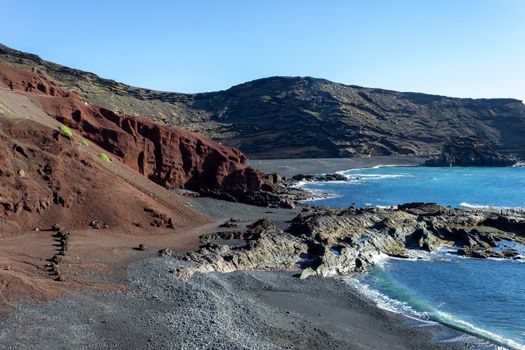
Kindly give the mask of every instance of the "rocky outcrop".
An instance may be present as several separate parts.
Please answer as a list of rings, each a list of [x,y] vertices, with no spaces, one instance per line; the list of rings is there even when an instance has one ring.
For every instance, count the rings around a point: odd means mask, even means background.
[[[499,152],[510,150],[525,159],[525,106],[521,101],[513,99],[466,99],[415,93],[408,93],[346,85],[309,77],[270,77],[238,85],[224,91],[200,94],[186,94],[162,92],[132,87],[114,81],[103,79],[93,74],[65,67],[43,60],[36,56],[0,46],[0,60],[29,71],[34,71],[77,93],[83,100],[126,115],[145,115],[168,124],[203,133],[207,136],[230,146],[236,147],[253,158],[338,157],[376,155],[419,155],[426,156],[439,154],[443,144],[464,136],[475,137],[484,141]]]
[[[267,220],[260,220],[249,227],[248,231],[243,236],[247,242],[246,246],[239,248],[232,247],[226,244],[222,245],[218,245],[213,243],[207,243],[197,251],[188,253],[183,259],[196,263],[196,267],[185,269],[180,269],[176,271],[178,276],[184,278],[189,278],[194,272],[209,272],[214,271],[229,272],[246,269],[296,269],[301,254],[306,254],[308,250],[308,245],[298,238],[288,235],[283,235],[272,223]]]
[[[485,142],[479,139],[465,137],[467,138],[458,138],[449,143],[445,144],[442,149],[441,154],[438,158],[428,160],[422,165],[429,166],[443,167],[452,166],[461,166],[465,167],[476,166],[490,167],[507,166],[511,166],[515,164],[517,160],[511,156],[501,154],[495,150]]]
[[[184,259],[194,262],[194,266],[178,271],[179,276],[187,278],[195,272],[218,271],[227,272],[242,269],[289,269],[298,271],[300,277],[342,275],[364,270],[372,266],[384,255],[402,258],[419,258],[422,252],[429,252],[445,245],[454,245],[456,254],[478,258],[520,258],[519,253],[512,249],[499,249],[499,242],[503,240],[525,242],[525,235],[499,229],[490,224],[507,220],[525,225],[525,210],[515,210],[504,213],[482,210],[475,211],[455,209],[427,203],[411,203],[395,209],[355,208],[344,209],[326,208],[316,208],[306,209],[295,218],[287,232],[279,230],[267,220],[262,220],[253,224],[246,233],[239,233],[230,237],[245,240],[245,245],[218,244],[209,238],[199,251],[188,253]],[[225,235],[219,235],[224,240],[229,238]],[[259,234],[252,234],[255,229]]]
[[[348,179],[345,175],[334,173],[334,174],[312,175],[307,175],[301,174],[295,175],[290,179],[293,181],[299,182],[300,181],[310,181],[322,182],[331,181],[347,181]]]

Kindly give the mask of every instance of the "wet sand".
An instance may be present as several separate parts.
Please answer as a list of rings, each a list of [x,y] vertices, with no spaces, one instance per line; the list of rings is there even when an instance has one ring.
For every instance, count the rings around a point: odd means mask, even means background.
[[[312,174],[331,173],[341,170],[370,167],[380,165],[394,165],[413,166],[420,165],[425,159],[420,157],[410,156],[376,156],[372,157],[348,158],[320,158],[298,159],[267,159],[263,160],[249,159],[249,165],[266,173],[278,173],[284,176],[289,177],[299,174]]]

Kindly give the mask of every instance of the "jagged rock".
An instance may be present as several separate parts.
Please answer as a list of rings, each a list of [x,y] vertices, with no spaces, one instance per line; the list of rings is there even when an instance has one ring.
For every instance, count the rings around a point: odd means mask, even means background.
[[[518,256],[519,256],[519,252],[517,250],[513,249],[506,249],[500,252],[500,253],[503,257],[508,258],[514,258]]]
[[[238,220],[234,218],[230,218],[230,219],[219,226],[219,227],[223,227],[228,228],[238,227]]]
[[[335,173],[334,174],[314,175],[309,175],[299,174],[292,177],[291,179],[296,182],[301,181],[347,181],[348,179],[347,177],[341,174]]]
[[[163,249],[159,251],[159,255],[165,257],[170,257],[174,255],[174,253],[170,248],[166,248],[164,249]]]
[[[447,166],[512,166],[517,162],[516,157],[506,156],[496,151],[488,144],[482,140],[472,137],[464,137],[455,139],[450,142],[445,144],[442,149],[441,154],[439,158],[427,160],[424,164],[426,166],[436,166],[440,167]]]
[[[239,239],[246,239],[250,238],[246,233],[239,231],[221,231],[219,232],[204,234],[199,237],[202,243],[207,244],[212,242],[218,239],[228,240]]]
[[[106,226],[104,222],[99,220],[93,220],[90,222],[90,226],[94,229],[101,229],[106,227],[104,226]]]
[[[382,254],[401,258],[417,257],[413,250],[432,251],[444,245],[453,245],[463,247],[457,250],[457,254],[476,258],[519,258],[518,252],[510,248],[499,252],[493,249],[501,238],[525,242],[525,237],[516,235],[512,236],[507,232],[492,229],[486,226],[488,217],[495,218],[496,212],[489,210],[463,210],[443,207],[433,204],[407,204],[398,209],[360,209],[314,208],[310,211],[300,213],[293,219],[290,227],[286,232],[278,230],[269,219],[261,219],[248,226],[242,237],[248,240],[247,246],[230,246],[211,241],[197,251],[189,253],[185,256],[186,260],[194,262],[196,266],[183,269],[178,275],[187,278],[195,272],[218,271],[228,272],[245,269],[283,269],[300,270],[299,277],[345,275],[370,268]],[[525,210],[516,210],[510,214],[515,225],[525,222]],[[501,223],[500,219],[493,223]]]

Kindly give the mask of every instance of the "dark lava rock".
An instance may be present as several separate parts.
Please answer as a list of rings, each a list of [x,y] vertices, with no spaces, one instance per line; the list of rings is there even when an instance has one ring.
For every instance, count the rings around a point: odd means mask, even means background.
[[[347,177],[341,174],[333,173],[335,174],[315,175],[308,175],[300,174],[296,175],[291,178],[294,181],[347,181],[348,179]]]
[[[498,152],[483,140],[471,137],[465,137],[463,138],[459,138],[445,144],[442,149],[441,154],[438,158],[428,160],[422,165],[427,166],[443,167],[444,166],[462,166],[466,167],[471,166],[491,166],[495,167],[504,166],[511,166],[516,163],[516,158],[504,155]]]
[[[162,249],[159,251],[159,255],[165,257],[170,257],[174,255],[174,252],[169,248],[164,248],[166,249]]]
[[[398,209],[412,214],[419,215],[437,215],[441,214],[446,211],[447,208],[435,203],[412,202],[398,205]]]
[[[500,252],[500,254],[504,256],[502,257],[509,258],[514,258],[518,256],[519,254],[519,252],[517,250],[513,249],[506,249]]]
[[[58,255],[54,255],[51,259],[51,262],[55,264],[57,264],[62,261],[62,256]]]
[[[102,221],[98,220],[94,220],[90,222],[90,226],[94,229],[99,229],[106,228],[107,225]]]
[[[65,241],[69,240],[70,236],[70,232],[60,231],[58,231],[55,235],[55,237],[59,238],[61,241]]]
[[[238,227],[237,220],[232,218],[232,219],[229,220],[218,226],[220,227],[229,228]]]

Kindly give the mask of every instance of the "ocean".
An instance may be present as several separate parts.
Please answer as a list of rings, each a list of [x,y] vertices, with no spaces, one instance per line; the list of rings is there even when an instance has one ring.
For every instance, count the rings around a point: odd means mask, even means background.
[[[512,349],[525,349],[525,260],[476,259],[460,257],[449,253],[446,247],[431,253],[421,260],[410,260],[386,258],[373,270],[357,277],[348,278],[348,282],[356,287],[381,307],[421,319],[438,322],[480,337]],[[361,206],[391,206],[408,202],[434,202],[444,205],[467,208],[492,206],[501,208],[514,207],[525,207],[525,168],[438,168],[416,167],[377,167],[366,169],[359,169],[339,172],[351,178],[347,182],[302,183],[301,187],[317,193],[330,193],[333,197],[316,201],[315,204],[343,207],[351,205]],[[525,257],[525,247],[506,242],[521,252]]]

